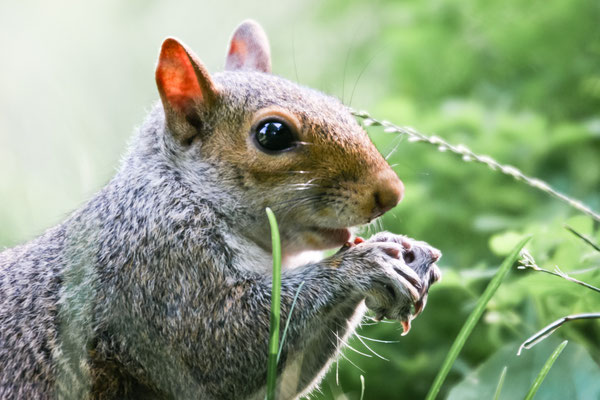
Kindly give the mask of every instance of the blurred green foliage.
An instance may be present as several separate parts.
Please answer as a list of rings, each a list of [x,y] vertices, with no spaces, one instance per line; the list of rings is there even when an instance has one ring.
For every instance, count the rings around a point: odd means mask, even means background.
[[[379,98],[368,108],[373,116],[439,135],[451,143],[463,143],[476,152],[519,167],[528,175],[542,178],[561,191],[576,196],[598,211],[600,202],[600,3],[580,1],[482,1],[381,1],[366,15],[364,24],[375,23],[376,31],[354,43],[348,58],[359,65],[347,68],[357,76],[371,57],[376,73],[363,72],[356,92],[378,87]],[[383,220],[385,229],[426,240],[443,251],[444,281],[432,288],[426,311],[413,324],[413,332],[399,339],[400,327],[394,323],[366,326],[358,333],[373,338],[400,341],[396,344],[366,343],[390,362],[366,357],[349,350],[344,353],[357,367],[342,358],[338,372],[332,371],[317,398],[341,397],[358,398],[361,374],[365,376],[367,399],[423,398],[451,344],[500,260],[525,233],[535,235],[528,247],[540,266],[551,269],[558,265],[564,272],[584,270],[577,278],[596,285],[600,283],[600,254],[564,229],[565,222],[600,243],[598,224],[542,193],[479,165],[470,164],[451,154],[439,152],[433,147],[370,127],[373,139],[405,182],[407,198]],[[600,311],[600,295],[557,278],[515,269],[493,298],[482,321],[471,336],[444,387],[441,397],[462,380],[451,398],[492,398],[504,365],[509,365],[503,398],[522,398],[541,367],[534,357],[545,360],[551,352],[527,351],[517,359],[515,346],[549,322],[571,313]],[[595,399],[600,372],[596,364],[600,358],[600,322],[590,321],[567,325],[554,334],[581,345],[574,354],[558,362],[535,398]],[[329,1],[322,11],[324,20],[348,18],[358,1]],[[362,343],[354,338],[350,346],[369,354]],[[502,362],[486,362],[500,357],[497,352],[510,346],[512,351],[501,353]]]
[[[453,388],[449,395],[448,400],[468,400],[493,399],[495,388],[492,384],[482,385],[479,382],[493,382],[498,380],[500,371],[507,365],[507,374],[499,399],[504,400],[521,399],[528,390],[535,376],[542,368],[543,364],[560,342],[555,339],[550,339],[531,349],[527,357],[515,357],[515,353],[520,343],[508,343],[474,371],[470,373],[468,378]],[[558,358],[540,387],[545,389],[537,393],[535,399],[598,399],[600,395],[600,381],[596,378],[600,373],[600,367],[590,358],[585,349],[576,343],[570,342]]]
[[[600,2],[581,0],[532,1],[388,0],[365,2],[354,0],[252,3],[230,0],[218,5],[195,1],[61,1],[61,5],[30,0],[0,3],[0,128],[0,246],[10,246],[35,236],[91,196],[112,174],[132,129],[157,97],[153,82],[153,70],[159,42],[167,35],[177,35],[194,48],[212,72],[221,68],[228,36],[238,21],[251,16],[264,25],[272,41],[275,73],[331,93],[355,107],[368,109],[373,116],[439,136],[515,166],[600,211]],[[415,321],[409,335],[401,338],[399,323],[365,324],[359,335],[398,343],[363,342],[389,362],[372,354],[358,338],[351,339],[351,347],[372,355],[368,358],[348,349],[311,399],[360,398],[360,374],[365,378],[365,399],[423,399],[459,329],[507,251],[525,234],[535,235],[528,248],[540,266],[551,269],[556,265],[566,272],[585,271],[575,277],[600,286],[600,254],[563,229],[565,222],[600,243],[599,225],[544,194],[480,165],[470,164],[430,146],[373,128],[370,132],[379,149],[388,159],[406,185],[406,199],[382,220],[385,229],[427,241],[442,250],[443,281],[433,286],[425,312]],[[504,390],[528,387],[550,351],[527,350],[517,360],[516,345],[548,323],[570,313],[600,311],[600,296],[558,278],[514,269],[498,291],[455,364],[440,397],[493,393],[504,365],[509,365]],[[553,335],[571,341],[535,398],[553,398],[554,388],[561,382],[575,386],[573,398],[587,399],[584,388],[597,388],[600,327],[597,321],[572,322]]]

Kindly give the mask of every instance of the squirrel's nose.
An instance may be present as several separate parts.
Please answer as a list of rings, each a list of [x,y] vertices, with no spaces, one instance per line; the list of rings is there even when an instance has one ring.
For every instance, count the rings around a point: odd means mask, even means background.
[[[373,195],[374,197],[374,206],[372,212],[371,219],[376,218],[396,206],[400,201],[404,193],[404,186],[402,182],[391,169],[387,169],[379,175],[376,181]]]

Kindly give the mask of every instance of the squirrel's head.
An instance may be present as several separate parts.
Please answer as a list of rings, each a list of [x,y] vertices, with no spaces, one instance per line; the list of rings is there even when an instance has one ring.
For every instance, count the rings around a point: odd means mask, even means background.
[[[339,100],[271,74],[271,64],[268,40],[262,28],[254,21],[246,21],[237,28],[231,39],[224,72],[211,76],[201,62],[186,46],[171,37],[163,43],[156,72],[156,79],[166,117],[166,129],[179,151],[186,154],[186,159],[196,160],[204,166],[208,163],[217,173],[219,187],[238,203],[243,213],[239,218],[239,225],[246,235],[266,249],[270,249],[270,234],[264,207],[271,207],[278,219],[284,253],[331,248],[344,244],[351,237],[348,228],[370,222],[395,206],[403,196],[403,185],[347,108]]]

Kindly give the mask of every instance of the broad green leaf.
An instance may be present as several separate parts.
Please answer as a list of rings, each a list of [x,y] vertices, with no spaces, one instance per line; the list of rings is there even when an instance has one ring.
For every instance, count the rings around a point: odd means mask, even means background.
[[[504,366],[508,367],[502,391],[499,400],[511,400],[524,398],[550,355],[560,343],[559,338],[550,338],[517,356],[516,352],[520,344],[516,342],[504,346],[476,369],[468,375],[449,392],[448,400],[469,400],[492,399],[496,389],[499,376]],[[558,399],[581,400],[600,399],[600,369],[583,346],[571,341],[554,364],[536,394],[535,400],[554,400]]]

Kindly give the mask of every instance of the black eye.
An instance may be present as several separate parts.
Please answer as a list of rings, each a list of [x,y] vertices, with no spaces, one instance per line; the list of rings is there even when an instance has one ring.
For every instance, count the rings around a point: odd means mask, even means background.
[[[294,147],[296,141],[293,132],[286,123],[276,120],[268,120],[259,123],[256,127],[255,137],[257,142],[262,149],[273,152],[286,150]]]

